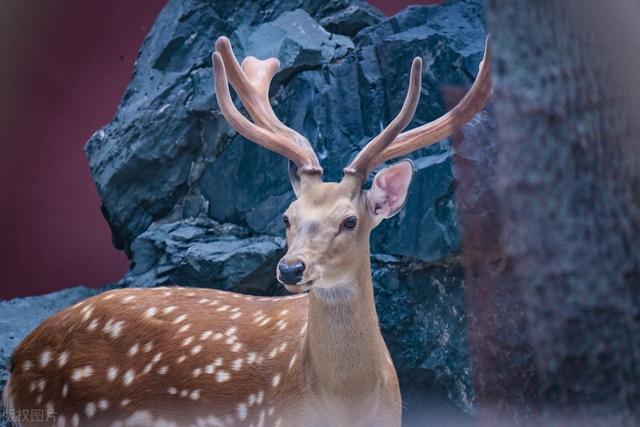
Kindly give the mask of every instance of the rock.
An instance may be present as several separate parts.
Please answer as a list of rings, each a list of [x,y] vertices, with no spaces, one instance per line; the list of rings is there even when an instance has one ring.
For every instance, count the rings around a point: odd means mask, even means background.
[[[179,284],[189,286],[211,287],[251,294],[268,295],[285,294],[275,277],[275,266],[284,253],[286,242],[281,238],[269,236],[250,236],[248,230],[231,224],[220,224],[209,219],[198,218],[184,221],[158,224],[152,224],[149,229],[136,238],[132,245],[134,257],[132,267],[122,282],[127,285],[144,287],[165,284]]]
[[[463,272],[457,258],[448,263],[436,265],[395,257],[374,255],[372,265],[377,309],[384,338],[392,356],[400,380],[404,401],[414,421],[411,425],[427,425],[416,421],[427,419],[428,414],[420,413],[427,407],[455,413],[456,409],[453,402],[467,411],[471,410],[474,397],[473,387],[469,376],[468,343],[466,332],[467,317],[465,313],[464,289],[462,283]]]
[[[158,18],[141,49],[132,80],[112,122],[94,134],[85,148],[116,246],[126,251],[133,266],[122,282],[130,286],[152,286],[169,283],[220,288],[265,295],[282,293],[274,278],[275,263],[284,251],[282,213],[293,199],[284,158],[242,138],[225,123],[215,100],[210,56],[217,36],[229,35],[237,55],[277,56],[283,64],[272,85],[270,94],[273,108],[282,121],[310,139],[324,167],[326,180],[340,180],[344,166],[393,119],[403,104],[412,57],[423,58],[423,95],[411,127],[429,122],[447,111],[440,90],[447,85],[470,85],[476,75],[484,44],[481,0],[453,0],[442,6],[411,7],[388,19],[363,1],[332,0],[194,1],[170,0]],[[408,202],[403,212],[380,226],[371,236],[378,307],[383,329],[401,378],[404,394],[422,408],[425,401],[441,403],[442,408],[470,410],[474,397],[469,377],[462,277],[458,259],[460,248],[456,219],[451,144],[444,142],[412,154],[417,169]]]

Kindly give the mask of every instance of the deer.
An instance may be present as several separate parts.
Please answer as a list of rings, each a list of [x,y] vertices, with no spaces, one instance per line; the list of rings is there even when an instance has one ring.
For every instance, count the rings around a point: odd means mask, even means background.
[[[461,129],[491,98],[491,86],[488,42],[475,82],[461,101],[441,118],[404,132],[415,112],[421,92],[422,60],[413,59],[405,101],[398,115],[345,166],[341,182],[323,182],[321,164],[309,141],[277,118],[269,102],[269,88],[280,63],[275,57],[262,60],[248,55],[240,65],[227,37],[217,39],[212,59],[216,94],[220,111],[228,123],[243,137],[289,159],[289,176],[295,197],[283,216],[288,250],[276,265],[276,278],[292,295],[277,297],[259,297],[212,289],[173,286],[115,289],[93,296],[65,309],[46,320],[19,345],[11,358],[10,377],[2,396],[6,414],[18,427],[39,425],[128,427],[137,426],[276,426],[401,426],[402,402],[397,373],[381,333],[375,305],[371,271],[369,237],[376,225],[398,213],[405,204],[413,174],[413,162],[405,159],[384,168],[376,174],[369,189],[363,188],[376,166],[442,140]],[[233,104],[229,82],[247,111],[249,119]],[[39,408],[43,421],[19,415]]]

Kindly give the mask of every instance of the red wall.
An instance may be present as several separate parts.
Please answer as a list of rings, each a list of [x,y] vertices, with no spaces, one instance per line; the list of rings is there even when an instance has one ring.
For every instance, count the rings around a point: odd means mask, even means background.
[[[43,293],[81,284],[95,286],[119,280],[129,265],[126,257],[111,245],[109,229],[99,210],[100,203],[83,151],[83,145],[94,131],[110,121],[129,80],[138,49],[166,0],[61,0],[51,1],[19,0],[0,3],[0,180],[0,272],[3,276],[0,288],[0,299]],[[438,0],[412,1],[370,1],[389,15],[411,4],[434,3]]]

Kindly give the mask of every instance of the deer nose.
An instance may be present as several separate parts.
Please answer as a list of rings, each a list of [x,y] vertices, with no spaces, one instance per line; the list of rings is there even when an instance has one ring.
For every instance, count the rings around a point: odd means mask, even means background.
[[[302,278],[305,267],[304,263],[300,261],[297,261],[291,264],[287,264],[285,261],[281,261],[278,266],[280,280],[284,283],[290,285],[298,283]]]

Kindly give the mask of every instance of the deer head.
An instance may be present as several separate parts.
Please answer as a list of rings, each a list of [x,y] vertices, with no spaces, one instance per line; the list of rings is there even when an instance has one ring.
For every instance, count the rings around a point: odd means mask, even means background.
[[[289,175],[296,197],[283,216],[287,234],[288,250],[277,266],[277,278],[292,292],[301,292],[312,288],[325,289],[343,285],[357,273],[361,262],[369,263],[369,234],[381,221],[398,213],[405,204],[414,167],[410,160],[404,160],[383,169],[376,174],[370,189],[363,189],[363,184],[376,166],[442,140],[456,132],[487,104],[491,94],[490,69],[487,44],[478,76],[473,86],[460,103],[442,117],[407,132],[403,132],[415,113],[421,90],[422,60],[418,57],[413,60],[408,91],[402,109],[394,120],[376,137],[367,144],[344,170],[344,176],[339,183],[323,182],[320,163],[309,141],[295,131],[285,126],[275,115],[270,105],[268,95],[271,80],[278,70],[279,62],[274,57],[264,60],[248,57],[239,65],[227,37],[219,37],[213,57],[216,91],[220,108],[227,121],[245,138],[283,155],[289,159]],[[242,115],[233,104],[228,87],[229,80],[254,122]]]

